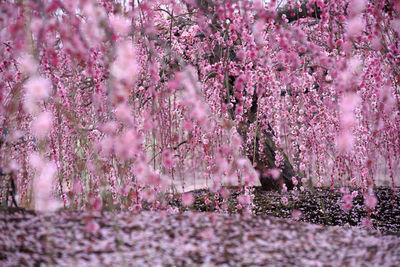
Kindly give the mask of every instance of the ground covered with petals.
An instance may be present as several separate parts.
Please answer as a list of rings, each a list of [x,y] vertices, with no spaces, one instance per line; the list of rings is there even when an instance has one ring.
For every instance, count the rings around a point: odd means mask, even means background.
[[[319,266],[323,265],[336,266],[378,265],[387,266],[396,266],[400,261],[400,237],[393,235],[384,235],[378,231],[347,226],[343,227],[318,225],[264,215],[257,216],[200,212],[188,212],[171,214],[145,211],[137,214],[122,212],[105,212],[90,216],[86,213],[69,212],[65,211],[56,214],[42,215],[31,212],[10,211],[0,213],[0,262],[2,266],[19,266],[41,264],[63,266],[155,266],[159,265],[170,266],[196,266],[200,265],[253,266]],[[94,224],[96,227],[87,227]]]

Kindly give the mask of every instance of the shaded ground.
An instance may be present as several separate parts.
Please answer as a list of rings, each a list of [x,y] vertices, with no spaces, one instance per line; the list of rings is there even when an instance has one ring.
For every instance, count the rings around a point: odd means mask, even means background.
[[[278,217],[288,218],[292,217],[293,211],[297,210],[301,212],[300,221],[332,226],[361,226],[361,222],[363,218],[371,218],[374,228],[386,234],[392,234],[400,236],[400,189],[394,194],[392,189],[388,187],[380,187],[375,189],[375,193],[378,200],[378,203],[374,211],[368,213],[365,208],[363,195],[360,190],[354,189],[350,191],[358,191],[358,195],[353,200],[353,207],[346,213],[341,207],[343,194],[336,190],[333,191],[327,188],[321,188],[307,189],[303,191],[281,193],[269,191],[264,191],[259,187],[254,187],[254,193],[255,197],[253,210],[256,215],[270,215]],[[182,210],[215,211],[213,202],[216,195],[205,190],[197,190],[192,192],[195,197],[194,205],[188,208],[181,206],[178,196],[171,204],[178,207]],[[229,203],[228,211],[232,212],[236,212],[235,207],[237,203],[238,188],[232,188],[230,196],[224,200],[220,197],[217,199],[222,203]],[[288,204],[284,205],[281,200],[282,196],[288,198]],[[204,204],[207,197],[212,202],[208,205]]]
[[[88,214],[63,212],[49,216],[18,212],[0,213],[0,266],[35,266],[46,265],[69,266],[209,266],[217,265],[234,266],[369,266],[373,265],[396,266],[400,261],[400,237],[387,235],[383,236],[375,231],[351,227],[329,227],[268,216],[243,216],[231,214],[189,212],[173,214],[158,212],[144,212],[137,214],[104,212],[93,217],[92,222],[99,225],[98,229],[87,230]]]
[[[294,210],[300,210],[302,214],[299,220],[308,222],[326,225],[336,225],[341,226],[346,225],[357,226],[361,226],[361,220],[370,216],[374,228],[388,234],[398,234],[400,237],[400,193],[399,189],[394,195],[392,188],[376,188],[375,192],[378,202],[377,207],[368,215],[364,203],[364,198],[359,190],[358,195],[353,200],[353,207],[347,212],[340,207],[344,203],[341,199],[343,194],[337,191],[332,191],[326,188],[316,188],[313,190],[306,190],[297,194],[298,200],[292,198],[294,196],[288,196],[289,201],[287,206],[283,205],[280,200],[280,196],[276,194],[270,194],[262,191],[257,188],[255,192],[256,198],[255,197],[256,206],[255,210],[257,214],[269,214],[281,217],[289,217]]]

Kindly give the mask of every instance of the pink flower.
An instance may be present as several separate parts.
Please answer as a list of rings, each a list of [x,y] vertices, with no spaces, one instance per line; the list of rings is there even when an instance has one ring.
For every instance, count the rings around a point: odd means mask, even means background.
[[[182,204],[185,206],[191,206],[193,204],[194,200],[193,194],[191,193],[186,193],[182,195]]]
[[[337,146],[338,150],[344,153],[350,152],[352,148],[354,141],[354,136],[347,131],[346,131],[339,136],[337,140]]]
[[[196,102],[195,106],[193,108],[190,113],[190,116],[201,125],[203,125],[207,120],[207,107],[205,103],[201,102]]]
[[[235,83],[235,88],[238,89],[236,90],[240,92],[243,91],[244,87],[244,84],[242,83]]]
[[[115,121],[110,121],[105,124],[101,126],[101,131],[109,135],[114,135],[118,132],[119,128],[119,124]]]
[[[344,211],[347,212],[351,209],[353,204],[351,202],[347,202],[345,203],[341,206]]]
[[[33,168],[37,170],[41,170],[43,167],[45,163],[45,161],[42,156],[39,153],[35,152],[34,152],[29,155],[29,163]]]
[[[364,11],[366,5],[366,1],[364,0],[352,0],[349,5],[349,12],[352,16],[356,15]]]
[[[291,215],[294,220],[296,220],[300,219],[300,218],[302,214],[303,213],[299,210],[295,210],[291,213],[293,214]]]
[[[272,175],[270,176],[274,179],[278,179],[280,177],[282,170],[277,168],[272,168],[274,169],[270,169],[267,171],[267,175]]]
[[[369,228],[373,227],[372,226],[372,220],[369,218],[365,218],[367,217],[363,218],[362,218],[361,222],[362,226]]]
[[[258,19],[253,25],[253,30],[254,38],[256,42],[256,43],[261,44],[263,43],[263,34],[265,26],[265,21],[262,19]]]
[[[32,56],[28,54],[24,54],[19,60],[20,66],[21,64],[21,69],[25,74],[30,75],[34,74],[37,70],[38,67],[37,64]]]
[[[99,224],[93,219],[92,219],[86,224],[85,228],[86,232],[92,233],[96,233],[100,228]]]
[[[229,197],[230,193],[228,189],[224,188],[222,188],[220,192],[221,196],[223,199],[227,199]]]
[[[175,161],[174,156],[171,150],[169,149],[165,149],[162,154],[162,159],[164,167],[169,168],[173,168],[175,164]]]
[[[130,84],[135,82],[139,71],[139,66],[137,62],[136,55],[136,50],[132,44],[132,43],[128,41],[124,41],[119,44],[117,48],[117,57],[115,61],[111,67],[111,72],[116,79],[120,81],[124,81]]]
[[[259,179],[259,175],[257,171],[253,170],[254,171],[248,171],[250,172],[246,174],[243,178],[245,183],[247,183],[249,185],[254,185],[255,182]]]
[[[287,188],[286,184],[283,184],[282,187],[282,192],[287,192]]]
[[[397,19],[393,20],[391,24],[392,24],[393,30],[395,30],[400,36],[400,19]],[[399,5],[400,7],[400,4]]]
[[[374,209],[378,203],[378,202],[377,198],[373,195],[368,195],[365,199],[365,203],[366,207],[370,209]]]
[[[142,208],[143,207],[139,204],[135,204],[133,208],[134,211],[136,212],[140,212]]]
[[[363,21],[361,16],[357,16],[349,21],[347,27],[347,32],[349,36],[353,37],[359,34],[360,34],[364,27]]]
[[[124,123],[129,125],[130,124],[133,122],[133,118],[131,115],[130,108],[125,104],[120,104],[115,110],[115,114],[117,119]]]
[[[378,51],[382,49],[382,43],[380,38],[378,37],[374,37],[371,41],[371,48]]]
[[[40,77],[41,76],[36,76],[32,77],[25,83],[26,95],[28,99],[31,99],[35,101],[41,100],[45,100],[50,96],[51,88],[52,88],[51,83],[48,79]]]
[[[103,204],[102,206],[102,201],[101,197],[97,197],[93,202],[92,206],[93,210],[98,212],[101,211]]]
[[[33,121],[32,126],[32,131],[34,136],[39,139],[43,139],[49,134],[52,124],[53,115],[49,112],[43,112]]]
[[[240,50],[237,52],[237,56],[239,60],[243,61],[245,59],[246,55],[245,51],[244,50]]]
[[[41,28],[43,24],[43,19],[41,18],[33,18],[30,23],[30,28],[33,33],[37,36],[38,35]]]
[[[247,195],[239,195],[238,200],[241,205],[245,206],[250,204],[251,202],[250,197]]]
[[[142,175],[146,174],[147,171],[149,171],[148,166],[143,162],[137,162],[139,163],[135,164],[134,172],[138,175]]]
[[[178,89],[179,89],[179,81],[175,80],[169,80],[167,84],[169,89],[173,91],[174,91]]]
[[[344,130],[347,130],[351,128],[355,123],[355,119],[353,113],[348,112],[347,114],[347,112],[343,114],[341,118],[341,125]]]
[[[75,180],[73,183],[73,185],[72,192],[76,195],[80,194],[84,192],[84,188],[82,183],[83,182],[79,180]]]
[[[301,163],[299,167],[301,171],[305,171],[306,169],[306,165],[303,163]]]
[[[143,199],[148,202],[151,203],[155,201],[156,195],[155,197],[155,192],[153,190],[149,189],[143,192]]]
[[[352,195],[347,194],[343,196],[342,199],[344,202],[352,202],[352,197],[353,199]]]
[[[135,154],[138,150],[139,138],[136,133],[133,129],[127,131],[121,136],[115,140],[114,148],[116,153],[117,157],[123,160],[127,160],[133,158]]]
[[[128,33],[130,29],[130,25],[129,21],[125,18],[121,16],[117,15],[113,15],[109,17],[110,23],[110,24],[113,29],[115,33],[121,36],[128,34]]]
[[[282,204],[286,206],[288,203],[288,199],[287,198],[283,196],[281,199],[282,203]]]
[[[264,1],[260,0],[255,0],[253,3],[253,5],[254,9],[259,10],[263,9],[264,7]]]
[[[34,179],[34,183],[33,188],[35,196],[35,210],[42,212],[51,212],[55,211],[60,207],[60,203],[53,198],[53,180],[57,172],[55,164],[49,162],[42,165],[40,170],[37,170],[37,175]]]
[[[239,104],[238,104],[235,109],[235,115],[239,116],[242,115],[244,110],[243,109],[243,105]]]
[[[110,156],[113,152],[114,146],[114,138],[107,136],[106,135],[98,144],[98,150],[100,151],[101,155],[101,156],[106,157]]]
[[[160,175],[154,172],[151,172],[147,173],[147,183],[150,185],[156,186],[160,184],[161,180],[161,179]]]

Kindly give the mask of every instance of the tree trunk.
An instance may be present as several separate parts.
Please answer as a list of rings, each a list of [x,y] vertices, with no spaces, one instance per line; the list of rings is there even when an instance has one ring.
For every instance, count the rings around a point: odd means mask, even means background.
[[[272,134],[264,129],[261,134],[257,131],[256,139],[254,143],[255,148],[254,153],[248,153],[248,158],[253,162],[254,160],[255,169],[260,173],[260,182],[264,190],[281,191],[284,183],[288,190],[292,190],[294,186],[292,179],[295,175],[294,169],[287,156],[283,151],[280,151],[283,157],[283,162],[281,166],[276,166],[275,162],[276,152],[280,149],[275,145]],[[248,119],[247,123],[243,123],[238,127],[238,131],[245,143],[248,138],[247,135],[247,130],[250,124],[254,123],[257,118],[257,98],[255,95],[253,99],[253,104],[246,117]],[[272,176],[270,170],[272,169],[280,169],[282,174],[277,178]],[[261,155],[259,152],[259,146],[261,142],[263,145],[263,150]],[[234,120],[234,113],[232,111],[231,115]],[[260,129],[264,127],[257,127]]]
[[[268,133],[264,133],[264,137],[262,140],[264,147],[263,151],[263,155],[260,156],[257,151],[255,161],[256,165],[255,167],[260,173],[260,182],[263,189],[268,190],[273,190],[280,191],[284,183],[288,190],[293,190],[294,186],[292,179],[295,173],[291,164],[286,154],[281,152],[284,158],[283,161],[283,166],[276,166],[275,159],[277,148],[275,144],[272,139],[272,136]],[[268,169],[281,169],[282,171],[279,177],[275,179],[268,171]],[[256,137],[256,146],[258,146],[260,141],[260,137]]]
[[[248,157],[252,161],[254,160],[256,170],[260,172],[260,182],[263,189],[279,191],[282,189],[283,184],[285,184],[288,190],[292,190],[294,186],[292,179],[295,173],[291,164],[286,154],[280,151],[284,158],[283,162],[283,166],[276,166],[275,161],[276,152],[278,149],[275,144],[270,133],[264,131],[261,136],[257,133],[255,144],[254,142],[256,154],[249,153]],[[294,10],[285,7],[277,12],[276,23],[282,23],[282,15],[285,15],[289,22],[306,17],[311,17],[320,18],[320,11],[316,4],[312,5],[315,9],[314,12],[307,12],[306,1],[301,7],[303,8],[301,13],[299,7]],[[214,8],[215,6],[213,2],[209,0],[195,0],[196,5],[203,13],[208,15],[212,20],[211,26],[217,30],[221,30],[216,16],[209,10]],[[247,130],[250,124],[256,120],[257,116],[257,96],[254,96],[253,101],[253,105],[247,115],[247,122],[238,127],[238,131],[244,141],[247,141]],[[226,103],[230,103],[234,95],[233,85],[236,77],[227,77],[226,75],[224,83],[228,88],[226,88],[227,94]],[[275,179],[271,176],[269,170],[272,169],[279,169],[282,171],[279,177]],[[222,60],[222,58],[225,53],[216,53],[216,59],[209,59],[212,61],[217,61]],[[229,54],[229,60],[237,60],[233,50],[231,50]],[[259,153],[257,148],[262,141],[264,149],[261,155]],[[231,119],[235,120],[234,108],[229,111]]]

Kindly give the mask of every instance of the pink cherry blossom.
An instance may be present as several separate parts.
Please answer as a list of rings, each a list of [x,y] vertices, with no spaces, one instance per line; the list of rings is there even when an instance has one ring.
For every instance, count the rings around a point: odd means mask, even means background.
[[[38,66],[33,56],[28,54],[23,54],[19,60],[19,62],[21,66],[23,72],[28,75],[32,75],[36,73]]]
[[[353,37],[360,34],[364,27],[363,21],[361,17],[362,16],[357,16],[349,21],[347,27],[347,31],[348,35]]]
[[[117,57],[111,68],[111,72],[117,80],[124,81],[129,83],[133,83],[136,79],[138,74],[139,68],[137,61],[136,54],[136,50],[133,44],[127,41],[122,41],[124,42],[119,43],[117,49]]]
[[[273,179],[278,179],[280,177],[282,170],[280,169],[275,168],[273,169],[268,170],[268,174],[271,175]]]
[[[193,196],[194,195],[190,193],[186,193],[182,195],[182,204],[185,206],[190,206],[192,205],[194,200]]]
[[[53,196],[53,183],[57,170],[53,163],[45,163],[37,172],[36,176],[34,180],[34,185],[33,190],[35,193],[35,209],[41,212],[51,212],[55,211],[60,208],[59,201],[55,200]]]
[[[86,231],[90,233],[95,233],[99,231],[100,227],[98,223],[94,220],[91,220],[86,224],[85,229]]]
[[[349,4],[349,10],[351,15],[356,15],[360,13],[365,10],[366,5],[366,1],[364,0],[351,0]]]
[[[131,113],[129,107],[125,104],[119,104],[115,111],[115,114],[118,120],[129,125],[130,124],[133,122],[133,118],[131,115]]]
[[[299,220],[302,214],[303,213],[299,210],[295,210],[291,213],[293,214],[291,215],[294,220]]]
[[[174,167],[175,163],[175,161],[173,151],[172,151],[169,149],[165,149],[162,154],[163,165],[167,168],[171,168]]]
[[[365,227],[370,228],[372,227],[372,222],[371,218],[362,218],[361,223],[361,225]]]
[[[373,195],[367,195],[365,199],[365,203],[366,207],[370,209],[374,209],[378,203],[378,202],[377,198]]]
[[[43,112],[33,121],[32,125],[32,129],[33,135],[39,139],[44,139],[49,133],[51,129],[52,125],[53,115],[49,112]]]
[[[50,96],[51,88],[52,90],[51,82],[47,79],[39,76],[36,76],[29,78],[29,80],[25,83],[26,97],[35,101],[40,100],[45,100]]]
[[[111,26],[113,29],[117,34],[122,36],[128,34],[128,33],[130,29],[130,25],[129,21],[125,18],[121,16],[117,15],[113,15],[111,16],[110,17],[110,22]]]
[[[348,202],[344,203],[341,207],[345,212],[347,212],[352,208],[353,204],[351,202]]]
[[[249,205],[251,203],[250,196],[246,195],[240,195],[238,198],[239,203],[243,206]]]
[[[282,204],[286,206],[288,203],[288,199],[285,197],[281,197],[281,200]]]

